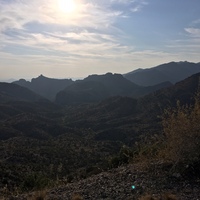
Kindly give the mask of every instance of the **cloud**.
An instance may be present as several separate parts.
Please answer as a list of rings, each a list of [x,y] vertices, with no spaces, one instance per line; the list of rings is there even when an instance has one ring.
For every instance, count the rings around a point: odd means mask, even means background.
[[[37,0],[33,1],[27,0],[16,0],[5,3],[0,3],[0,10],[2,10],[2,15],[0,15],[1,28],[0,29],[0,36],[2,43],[0,47],[3,52],[18,55],[35,55],[39,54],[45,56],[54,54],[59,57],[65,57],[70,55],[70,59],[80,58],[80,57],[96,59],[110,59],[125,54],[133,49],[133,47],[129,47],[120,42],[121,37],[123,37],[123,32],[113,25],[116,19],[122,15],[122,11],[115,10],[108,6],[107,7],[97,3],[100,1],[87,2],[79,1],[77,14],[68,15],[63,13],[58,10],[55,0]],[[108,2],[109,4],[113,4],[113,1]],[[122,1],[118,1],[118,3],[122,3]],[[106,3],[106,1],[101,3]]]
[[[137,6],[133,8],[131,8],[131,12],[137,12],[141,10],[142,6],[140,5]]]
[[[111,3],[115,3],[126,4],[130,4],[138,1],[136,0],[111,0]]]
[[[185,28],[185,31],[190,34],[191,37],[200,37],[200,28]]]
[[[0,8],[1,12],[0,19],[1,26],[0,27],[0,32],[6,32],[14,30],[24,31],[25,30],[31,32],[31,26],[34,25],[38,31],[42,29],[43,30],[48,27],[52,27],[50,31],[54,32],[53,28],[67,31],[71,28],[76,29],[80,28],[85,29],[93,28],[95,29],[104,30],[110,28],[118,17],[122,15],[122,11],[115,10],[98,4],[94,1],[92,2],[86,3],[80,0],[76,0],[77,2],[77,11],[72,14],[68,14],[64,13],[59,10],[55,0],[36,0],[32,1],[28,0],[16,0],[9,3],[4,3],[0,2]]]
[[[59,25],[66,26],[89,27],[101,28],[109,25],[122,13],[119,11],[115,11],[105,7],[99,5],[94,3],[86,3],[77,0],[77,9],[75,13],[69,14],[60,11],[55,0],[36,0],[32,1],[28,0],[16,0],[9,3],[5,4],[0,3],[0,8],[1,12],[0,19],[1,24],[0,31],[3,31],[9,29],[23,29],[26,24],[33,22],[37,22],[41,24]]]
[[[136,51],[128,49],[125,47],[116,47],[115,51],[110,52],[106,50],[108,48],[102,45],[102,50],[105,49],[105,51],[103,55],[100,55],[98,51],[96,55],[91,51],[84,51],[83,53],[77,52],[79,56],[81,54],[80,61],[74,54],[66,55],[57,54],[53,53],[47,57],[41,54],[35,55],[24,55],[22,60],[18,55],[14,55],[10,53],[6,53],[0,52],[1,62],[8,65],[4,68],[0,67],[0,71],[3,75],[7,71],[9,71],[10,77],[14,77],[19,78],[23,77],[28,78],[32,78],[33,76],[37,76],[39,72],[48,76],[53,77],[84,77],[89,74],[96,73],[105,73],[109,71],[113,71],[113,66],[115,66],[115,73],[124,73],[124,70],[130,71],[134,68],[143,67],[151,67],[149,64],[150,62],[152,66],[155,64],[166,62],[170,59],[172,55],[168,53],[148,50],[142,51]],[[173,59],[178,59],[178,56],[173,55]],[[122,48],[124,48],[123,52]]]
[[[180,35],[180,39],[176,39],[174,40],[168,41],[166,47],[168,51],[169,52],[176,53],[181,59],[179,60],[186,60],[195,62],[199,62],[199,57],[198,55],[200,51],[200,29],[196,28],[191,28],[191,27],[189,28],[184,28],[184,32],[185,31],[183,35]],[[185,34],[186,33],[188,34]]]
[[[18,40],[29,39],[27,40],[33,39],[33,43],[36,37],[39,38],[39,34],[41,34],[45,37],[48,42],[53,42],[45,32],[49,32],[53,34],[59,31],[65,34],[67,33],[75,36],[80,38],[80,36],[84,37],[87,35],[83,34],[83,30],[91,31],[89,29],[94,29],[99,31],[102,36],[97,35],[102,38],[108,38],[113,40],[114,36],[121,34],[123,32],[114,26],[115,21],[120,17],[124,17],[124,14],[122,10],[114,9],[111,5],[119,3],[122,4],[127,4],[136,3],[136,1],[120,0],[100,1],[102,2],[96,0],[92,1],[77,0],[77,10],[75,14],[70,14],[62,13],[58,8],[57,1],[53,0],[16,0],[14,1],[8,1],[8,3],[4,3],[0,2],[0,8],[1,12],[0,19],[0,33],[5,35],[9,37],[4,37],[6,43],[14,42],[17,37]],[[94,35],[93,30],[90,35]],[[89,37],[89,32],[86,37]],[[79,32],[81,34],[78,36]],[[38,35],[36,36],[36,32]]]
[[[125,8],[129,7],[129,11],[133,12],[137,12],[141,11],[144,6],[148,5],[147,1],[143,0],[111,0],[112,3],[115,4],[117,3],[121,5],[123,9],[123,5]]]
[[[79,57],[88,55],[86,56],[96,57],[99,55],[103,55],[106,57],[111,57],[112,54],[119,55],[128,49],[132,49],[124,45],[120,44],[116,36],[104,33],[93,32],[89,32],[86,30],[82,30],[78,32],[69,32],[65,33],[61,32],[57,32],[51,33],[53,32],[35,33],[28,33],[25,31],[20,31],[15,28],[14,33],[0,34],[0,38],[4,41],[2,47],[11,47],[16,48],[16,46],[21,48],[21,52],[23,52],[22,50],[26,48],[30,50],[30,46],[32,50],[26,53],[34,53],[38,50],[42,55],[52,54],[53,51],[56,55],[61,53],[61,56],[65,56],[68,54],[75,55]],[[16,52],[19,54],[19,51]]]
[[[138,2],[137,2],[133,5],[132,6],[131,10],[130,8],[131,12],[134,12],[132,13],[137,12],[141,11],[144,6],[148,5],[149,4],[145,1],[140,0],[142,1]]]
[[[113,38],[113,33],[109,33],[112,35],[104,34],[108,29],[110,30],[115,28],[111,26],[113,22],[122,12],[104,9],[99,6],[95,4],[90,3],[80,4],[77,13],[73,15],[68,15],[61,12],[57,9],[56,5],[54,0],[37,0],[33,1],[27,0],[16,0],[6,4],[0,3],[0,10],[3,12],[0,16],[0,24],[1,22],[0,31],[1,35],[0,36],[4,38],[4,44],[18,44],[21,42],[24,46],[24,40],[26,40],[25,45],[36,45],[37,42],[39,46],[50,45],[54,45],[55,42],[59,42],[53,35],[59,31],[63,33],[65,38],[69,39],[69,35],[73,36],[73,39],[82,39],[79,37],[83,37],[82,41],[83,40],[88,41],[92,42],[95,38],[94,33],[84,32],[82,30],[87,30],[92,28],[97,30],[102,30],[102,35],[98,34],[96,35],[102,39],[109,39]],[[48,34],[44,33],[46,32],[51,32]],[[80,29],[81,31],[76,32]]]
[[[137,34],[140,29],[141,25],[148,27],[144,23],[149,20],[141,21],[136,17],[138,12],[141,12],[146,5],[148,5],[147,0],[73,0],[77,2],[77,8],[76,12],[69,14],[61,12],[58,8],[58,0],[9,0],[4,1],[0,1],[0,41],[0,58],[1,62],[0,73],[3,76],[4,69],[12,73],[8,78],[13,77],[19,72],[21,77],[31,77],[36,76],[40,73],[55,77],[64,77],[64,72],[69,74],[65,77],[74,76],[85,76],[92,73],[103,73],[109,71],[121,73],[125,70],[132,70],[139,67],[149,67],[154,65],[171,60],[178,60],[197,57],[195,51],[199,53],[199,29],[195,27],[184,29],[185,36],[178,41],[172,41],[167,43],[164,50],[161,51],[157,44],[152,47],[143,45],[142,40],[148,40],[141,34]],[[138,22],[132,23],[132,19]],[[186,53],[187,48],[189,53]],[[136,48],[135,43],[138,45]]]

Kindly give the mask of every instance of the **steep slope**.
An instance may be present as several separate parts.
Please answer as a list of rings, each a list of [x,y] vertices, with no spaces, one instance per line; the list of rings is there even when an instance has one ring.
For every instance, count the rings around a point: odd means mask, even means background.
[[[133,82],[139,85],[146,86],[150,86],[161,83],[167,81],[173,83],[173,84],[186,78],[192,75],[193,74],[200,72],[200,63],[180,62],[171,62],[169,63],[163,64],[156,67],[151,68],[147,69],[139,69],[131,72],[124,75],[124,77]]]
[[[0,111],[5,115],[0,120],[0,155],[1,159],[0,172],[0,188],[6,187],[11,191],[18,185],[22,191],[37,189],[45,182],[48,185],[51,181],[60,179],[67,182],[74,181],[81,178],[85,178],[103,170],[107,170],[109,166],[109,159],[118,153],[123,145],[133,145],[140,137],[155,134],[162,133],[161,118],[157,118],[162,114],[164,108],[175,105],[177,99],[181,99],[181,103],[192,103],[191,98],[199,88],[200,73],[192,76],[178,83],[171,87],[153,93],[137,100],[129,97],[116,97],[114,96],[99,103],[93,104],[63,107],[47,105],[47,103],[18,101],[0,104]],[[154,172],[159,176],[164,173],[159,173],[154,167]],[[86,188],[84,182],[80,186]],[[127,172],[126,177],[132,177]],[[169,185],[169,178],[165,182]],[[111,197],[115,198],[118,192]],[[160,184],[161,179],[155,183]],[[97,182],[95,181],[94,187],[96,187]],[[123,189],[122,194],[126,194]],[[105,195],[111,194],[110,191]],[[101,187],[102,191],[106,190]],[[175,183],[173,178],[172,183]]]
[[[92,200],[96,199],[98,200],[102,199],[109,200],[149,200],[175,200],[179,199],[184,200],[194,200],[199,199],[199,193],[200,187],[198,183],[198,180],[191,185],[190,181],[184,179],[178,180],[173,176],[169,176],[169,172],[170,166],[165,164],[157,164],[151,163],[149,165],[149,169],[144,170],[137,164],[131,164],[123,166],[103,172],[99,174],[76,182],[64,184],[64,185],[48,190],[47,191],[45,198],[58,200],[61,199],[83,199]],[[29,196],[25,194],[19,196],[18,200],[25,199]],[[33,193],[28,195],[33,196],[36,200],[37,195]],[[135,189],[131,188],[134,184]]]
[[[134,99],[129,97],[113,97],[105,100],[97,104],[89,105],[85,106],[73,107],[66,108],[66,113],[68,113],[65,118],[65,123],[72,128],[76,127],[85,128],[90,128],[96,132],[96,139],[105,140],[119,140],[124,142],[129,141],[129,142],[134,138],[142,134],[151,133],[155,133],[160,131],[162,127],[160,123],[161,120],[158,116],[162,115],[164,109],[170,106],[175,106],[178,99],[182,104],[188,104],[193,103],[193,98],[197,91],[199,87],[200,72],[168,88],[162,89],[138,99]]]
[[[73,83],[74,82],[70,79],[58,79],[48,78],[42,75],[38,76],[40,77],[34,78],[31,81],[31,82],[21,79],[18,81],[12,82],[14,83],[27,88],[39,94],[52,101],[54,100],[57,93],[65,88],[69,85]]]
[[[94,81],[102,83],[107,89],[109,92],[110,96],[120,95],[123,96],[129,96],[135,92],[136,91],[141,89],[141,87],[135,84],[134,84],[128,80],[124,78],[121,74],[116,74],[108,73],[104,75],[91,75],[84,79],[84,81]]]
[[[37,94],[36,94],[28,89],[15,84],[9,83],[0,83],[0,103],[2,103],[10,101],[26,101],[33,102],[41,100],[45,100],[46,99],[42,97]]]
[[[174,85],[170,82],[162,82],[160,83],[152,86],[142,87],[141,88],[141,89],[136,91],[133,96],[134,97],[141,97],[149,94],[164,88],[167,88]]]
[[[145,111],[149,113],[153,112],[155,115],[161,112],[164,108],[177,106],[176,105],[179,100],[182,105],[189,104],[190,104],[194,102],[194,97],[199,90],[200,82],[200,73],[198,73],[191,76],[186,79],[175,84],[175,85],[168,88],[162,89],[139,99],[138,104],[140,108],[141,112]]]
[[[79,81],[81,82],[77,82],[72,85],[69,86],[64,90],[60,92],[56,95],[56,103],[63,105],[79,104],[96,102],[105,98],[109,96],[109,92],[105,86],[99,82],[91,81]]]
[[[33,92],[28,89],[15,84],[9,83],[0,83],[0,139],[8,139],[13,137],[25,135],[27,136],[44,138],[49,135],[52,135],[60,133],[64,132],[60,127],[57,122],[54,122],[51,118],[55,119],[56,113],[60,108],[60,107],[52,103],[43,97]]]
[[[109,97],[118,95],[123,96],[131,96],[137,91],[143,87],[138,86],[135,84],[126,79],[121,75],[119,74],[114,74],[108,73],[104,75],[93,75],[89,76],[83,80],[81,81],[77,81],[73,84],[69,86],[64,90],[58,93],[56,97],[56,103],[68,105],[71,104],[77,104],[86,103],[97,102]]]
[[[133,83],[125,78],[120,74],[116,74],[108,73],[107,74],[101,75],[91,75],[81,81],[77,81],[69,86],[64,90],[58,93],[56,97],[56,103],[64,105],[74,105],[86,103],[91,103],[98,102],[107,98],[115,96],[124,96],[137,98],[145,95],[155,91],[162,88],[168,87],[172,85],[170,82],[167,82],[152,86],[147,87],[139,86]]]

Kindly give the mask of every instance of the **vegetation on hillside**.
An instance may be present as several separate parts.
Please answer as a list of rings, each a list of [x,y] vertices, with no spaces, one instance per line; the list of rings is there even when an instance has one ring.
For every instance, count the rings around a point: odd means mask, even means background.
[[[174,163],[174,167],[179,166],[182,172],[190,168],[190,173],[196,173],[199,167],[200,170],[200,131],[200,95],[196,95],[194,104],[190,105],[183,105],[182,107],[178,101],[176,109],[169,109],[165,111],[163,118],[163,125],[165,136],[165,141],[164,139],[165,146],[163,150],[163,154],[167,160],[169,160]]]
[[[135,162],[141,162],[148,167],[153,162],[168,163],[170,167],[170,173],[179,173],[187,178],[200,177],[200,135],[200,96],[199,94],[194,97],[192,101],[193,103],[189,105],[180,105],[180,101],[177,101],[177,106],[173,108],[168,108],[164,110],[162,117],[162,121],[163,129],[160,133],[156,134],[149,134],[141,135],[140,140],[130,147],[124,145],[120,150],[118,154],[114,156],[110,160],[110,166],[113,167],[119,166],[123,164]]]
[[[200,119],[200,102],[199,95],[191,99],[198,86],[199,74],[187,80],[172,87],[147,96],[141,99],[135,99],[128,97],[113,97],[96,104],[89,104],[65,107],[57,106],[48,102],[14,102],[0,103],[0,194],[7,195],[16,191],[19,192],[38,190],[58,184],[63,184],[88,177],[106,170],[133,162],[143,162],[147,167],[151,167],[154,162],[162,164],[169,163],[167,170],[171,173],[177,172],[186,178],[199,177],[200,161],[200,127],[199,123]],[[181,97],[179,102],[174,106],[179,97]],[[155,167],[152,176],[156,173]]]

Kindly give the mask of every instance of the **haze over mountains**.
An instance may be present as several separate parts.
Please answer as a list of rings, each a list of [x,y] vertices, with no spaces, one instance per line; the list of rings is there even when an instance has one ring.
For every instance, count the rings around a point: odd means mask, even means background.
[[[58,179],[65,179],[69,181],[83,177],[87,177],[100,172],[102,170],[107,170],[110,166],[110,160],[119,153],[123,145],[132,146],[137,142],[148,135],[162,134],[162,121],[158,116],[162,115],[164,109],[169,107],[174,107],[179,99],[181,104],[194,104],[194,97],[199,88],[200,73],[195,74],[173,85],[168,82],[162,83],[156,86],[140,86],[128,80],[119,74],[114,74],[108,73],[104,75],[92,75],[80,81],[62,80],[54,80],[41,76],[29,82],[22,80],[19,82],[29,86],[35,83],[35,88],[52,98],[59,89],[56,98],[53,102],[26,88],[13,83],[0,83],[0,155],[2,158],[0,165],[0,188],[7,187],[12,191],[18,184],[22,191],[33,190],[38,186],[40,180],[44,181],[54,181]],[[115,159],[114,166],[118,166],[119,162]],[[56,82],[57,89],[51,85]],[[33,181],[31,185],[29,183],[31,179]],[[51,87],[54,88],[50,94]],[[58,171],[61,167],[62,165],[62,170]],[[134,94],[137,98],[133,98]],[[42,83],[45,83],[43,88]]]
[[[126,79],[122,75],[109,73],[104,75],[92,75],[81,81],[74,82],[58,94],[56,100],[56,104],[72,105],[78,105],[66,108],[67,115],[64,117],[67,124],[63,127],[62,123],[60,123],[60,119],[65,115],[62,111],[62,107],[52,103],[43,97],[23,87],[10,83],[0,83],[0,102],[1,104],[0,119],[4,125],[1,126],[0,134],[0,138],[8,138],[14,136],[23,134],[27,135],[27,131],[30,124],[34,124],[34,128],[29,135],[41,135],[39,137],[47,137],[51,131],[49,131],[53,124],[58,130],[59,134],[65,132],[66,126],[72,128],[76,127],[83,128],[91,128],[97,132],[95,138],[109,138],[113,140],[121,140],[125,141],[129,140],[133,133],[138,133],[138,127],[140,123],[146,124],[147,127],[152,126],[157,119],[156,118],[165,107],[170,106],[175,106],[178,99],[183,104],[192,102],[192,98],[199,89],[199,84],[200,72],[182,81],[144,96],[137,99],[131,98],[132,91],[141,91],[145,88],[132,83]],[[92,103],[94,103],[86,105],[83,103]],[[38,79],[45,79],[43,76]],[[51,121],[56,118],[56,121]]]
[[[42,100],[46,99],[45,98],[37,94],[26,88],[19,85],[8,83],[0,83],[0,102],[2,103],[10,101],[27,101],[32,102]]]
[[[63,116],[60,112],[63,108],[59,105],[74,105],[66,110],[70,114],[64,117],[68,120],[68,125],[72,128],[76,127],[87,128],[92,127],[97,133],[96,138],[122,138],[126,140],[126,128],[128,135],[130,131],[137,132],[130,123],[134,125],[135,116],[137,118],[138,112],[146,119],[145,123],[150,124],[147,119],[147,115],[150,121],[155,120],[160,110],[167,106],[174,106],[179,99],[182,103],[191,102],[191,98],[199,88],[199,78],[200,74],[198,73],[174,85],[169,82],[164,82],[154,86],[140,86],[128,80],[119,74],[108,73],[103,75],[91,75],[82,80],[74,81],[67,79],[60,80],[47,78],[41,75],[30,82],[22,80],[12,83],[0,83],[0,100],[1,106],[0,119],[11,118],[15,122],[24,118],[23,125],[27,119],[35,122],[27,122],[27,124],[31,123],[36,124],[38,135],[48,135],[49,129],[45,125],[41,125],[42,120],[49,125],[51,120],[47,114],[54,118],[54,113],[59,112],[58,117]],[[8,138],[12,135],[20,135],[19,130],[15,130],[15,124],[12,129],[11,124],[6,122],[7,132],[3,127],[0,138]],[[186,64],[197,71],[199,64],[184,63],[172,63],[174,67],[183,64],[185,70],[184,74],[186,75],[186,70],[190,74],[192,70],[187,69]],[[65,130],[60,123],[55,122],[56,126],[61,133]],[[14,117],[22,114],[25,116],[20,119]],[[165,69],[167,64],[163,65]],[[135,74],[139,73],[138,69]],[[162,64],[161,69],[164,68]],[[24,85],[25,87],[19,86]],[[175,72],[180,70],[175,70]],[[133,98],[138,98],[137,100]],[[55,116],[57,119],[57,114]]]
[[[62,91],[57,94],[56,98],[56,102],[60,104],[76,104],[85,103],[96,102],[112,96],[116,96],[120,95],[123,96],[127,96],[131,95],[134,91],[140,90],[140,86],[137,85],[129,81],[122,76],[123,75],[117,74],[108,73],[104,75],[92,75],[80,81],[78,81],[71,85],[67,87]]]
[[[91,75],[82,80],[74,81],[70,79],[58,79],[48,78],[42,75],[36,78],[33,78],[30,82],[23,79],[13,82],[14,83],[27,88],[40,95],[50,100],[63,105],[97,102],[109,97],[118,96],[140,97],[165,87],[168,87],[173,84],[187,77],[200,71],[200,63],[178,62],[171,62],[153,68],[147,69],[139,69],[124,75],[108,73],[103,75]]]
[[[146,86],[150,86],[154,85],[167,81],[172,83],[173,84],[184,79],[193,74],[200,72],[200,63],[191,63],[186,61],[184,62],[171,62],[147,69],[138,69],[128,73],[124,75],[124,77],[139,85]]]
[[[20,79],[19,81],[14,81],[13,83],[27,88],[43,96],[48,99],[53,101],[55,97],[55,96],[59,91],[64,89],[69,85],[73,83],[74,82],[70,79],[56,79],[44,77],[43,75],[38,76],[40,77],[34,78],[29,82],[24,79]]]

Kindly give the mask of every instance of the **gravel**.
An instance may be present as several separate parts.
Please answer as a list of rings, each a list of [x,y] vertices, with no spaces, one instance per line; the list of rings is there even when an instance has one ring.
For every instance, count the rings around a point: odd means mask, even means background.
[[[46,191],[45,198],[47,200],[71,200],[75,194],[79,195],[85,200],[134,200],[138,199],[146,194],[150,194],[153,196],[158,197],[162,194],[166,193],[175,194],[178,199],[183,200],[200,200],[200,179],[191,181],[185,180],[179,175],[173,174],[169,177],[169,169],[163,170],[159,164],[154,164],[147,169],[138,165],[130,164],[131,165],[124,166],[101,173],[79,181],[72,183],[68,183]],[[10,199],[16,200],[35,199],[30,196],[37,196],[33,193],[31,193],[7,198]],[[132,188],[134,185],[135,189]]]

